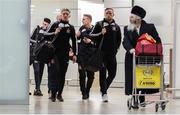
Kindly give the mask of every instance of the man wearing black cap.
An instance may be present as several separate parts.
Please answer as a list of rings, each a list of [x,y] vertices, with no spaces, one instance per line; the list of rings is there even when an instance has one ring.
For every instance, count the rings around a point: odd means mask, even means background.
[[[161,40],[155,27],[154,24],[149,24],[147,23],[142,19],[146,16],[146,12],[142,7],[138,6],[134,6],[131,11],[130,19],[130,23],[129,25],[124,27],[124,36],[123,45],[126,51],[125,60],[125,93],[126,95],[130,95],[132,94],[133,82],[133,55],[131,55],[135,52],[135,48],[137,43],[137,39],[143,34],[147,33],[153,37],[156,41],[157,43],[161,43]],[[145,97],[143,96],[139,96],[140,105],[145,106],[143,103],[145,101]],[[142,93],[154,93],[158,91],[156,90],[151,90],[151,92],[143,92],[142,90]],[[137,109],[138,108],[137,103],[136,104],[135,102],[133,107]]]
[[[30,56],[31,60],[30,65],[33,64],[34,71],[35,81],[35,86],[34,95],[37,96],[43,96],[43,95],[40,89],[40,86],[43,74],[44,66],[45,65],[44,62],[42,62],[35,60],[33,56],[32,55],[33,49],[32,49],[35,44],[38,43],[39,43],[45,40],[48,40],[48,36],[52,34],[55,34],[53,33],[46,35],[47,34],[47,30],[51,22],[52,21],[48,18],[44,18],[44,19],[41,26],[38,25],[37,28],[35,28],[32,34],[30,41],[31,53],[31,58]]]
[[[120,46],[121,40],[121,31],[119,26],[115,21],[113,18],[114,16],[114,10],[111,8],[106,8],[105,11],[105,18],[101,21],[97,22],[91,34],[97,34],[102,33],[95,39],[97,40],[97,44],[101,44],[100,43],[103,38],[103,42],[101,50],[102,50],[103,54],[103,66],[101,70],[100,71],[100,89],[102,94],[102,98],[103,102],[108,102],[108,100],[107,91],[110,86],[116,75],[117,68],[117,64],[116,55],[118,50]],[[108,73],[108,77],[107,75],[106,73]]]

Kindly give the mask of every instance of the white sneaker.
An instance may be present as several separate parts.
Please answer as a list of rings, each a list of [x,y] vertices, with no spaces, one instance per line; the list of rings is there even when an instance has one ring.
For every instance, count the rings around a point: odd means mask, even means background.
[[[107,94],[103,94],[102,97],[103,102],[108,102],[108,98]]]

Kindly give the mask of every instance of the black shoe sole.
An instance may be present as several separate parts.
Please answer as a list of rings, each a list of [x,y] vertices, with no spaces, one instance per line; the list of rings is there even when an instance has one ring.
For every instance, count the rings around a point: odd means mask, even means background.
[[[108,100],[102,102],[107,103],[108,103]]]
[[[58,99],[58,98],[56,99],[60,101],[58,102],[64,102],[64,99]]]
[[[56,102],[56,99],[51,99],[52,102]]]
[[[60,102],[64,102],[64,99],[62,97],[58,97],[57,95],[57,100]]]

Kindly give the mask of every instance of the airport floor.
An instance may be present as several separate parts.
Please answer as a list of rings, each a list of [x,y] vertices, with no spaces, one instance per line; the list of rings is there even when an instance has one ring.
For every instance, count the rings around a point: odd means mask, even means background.
[[[63,97],[64,97],[64,102],[60,102],[56,101],[57,102],[51,102],[48,98],[47,88],[44,84],[44,86],[42,86],[42,91],[44,95],[44,96],[40,97],[36,97],[32,95],[30,97],[30,104],[28,105],[0,105],[0,114],[9,114],[13,113],[20,114],[49,114],[147,114],[145,113],[151,114],[155,114],[155,104],[148,105],[144,108],[140,108],[139,110],[133,110],[129,111],[127,107],[127,99],[128,97],[124,95],[124,89],[122,88],[110,88],[108,94],[109,98],[109,102],[108,103],[104,103],[102,102],[100,93],[98,88],[93,88],[91,91],[90,99],[86,101],[82,101],[81,96],[79,89],[79,87],[65,86]],[[180,113],[179,108],[180,110],[180,100],[176,100],[170,99],[170,102],[168,103],[165,111],[160,111],[156,113],[165,114],[167,113],[170,114]],[[33,90],[34,86],[31,86],[31,92],[33,92]],[[146,97],[149,99],[154,99],[151,97]],[[153,97],[156,98],[158,97]]]

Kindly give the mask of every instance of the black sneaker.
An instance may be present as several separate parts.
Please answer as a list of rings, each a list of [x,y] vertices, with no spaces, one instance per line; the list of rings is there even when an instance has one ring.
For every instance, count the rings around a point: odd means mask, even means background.
[[[82,94],[82,99],[84,100],[88,99],[88,95],[86,94]]]
[[[42,92],[40,91],[42,90],[34,90],[34,96],[43,96]]]
[[[55,102],[56,100],[56,92],[51,92],[51,94],[50,98],[52,102]]]
[[[64,102],[64,100],[61,94],[57,94],[57,98],[60,102]]]

